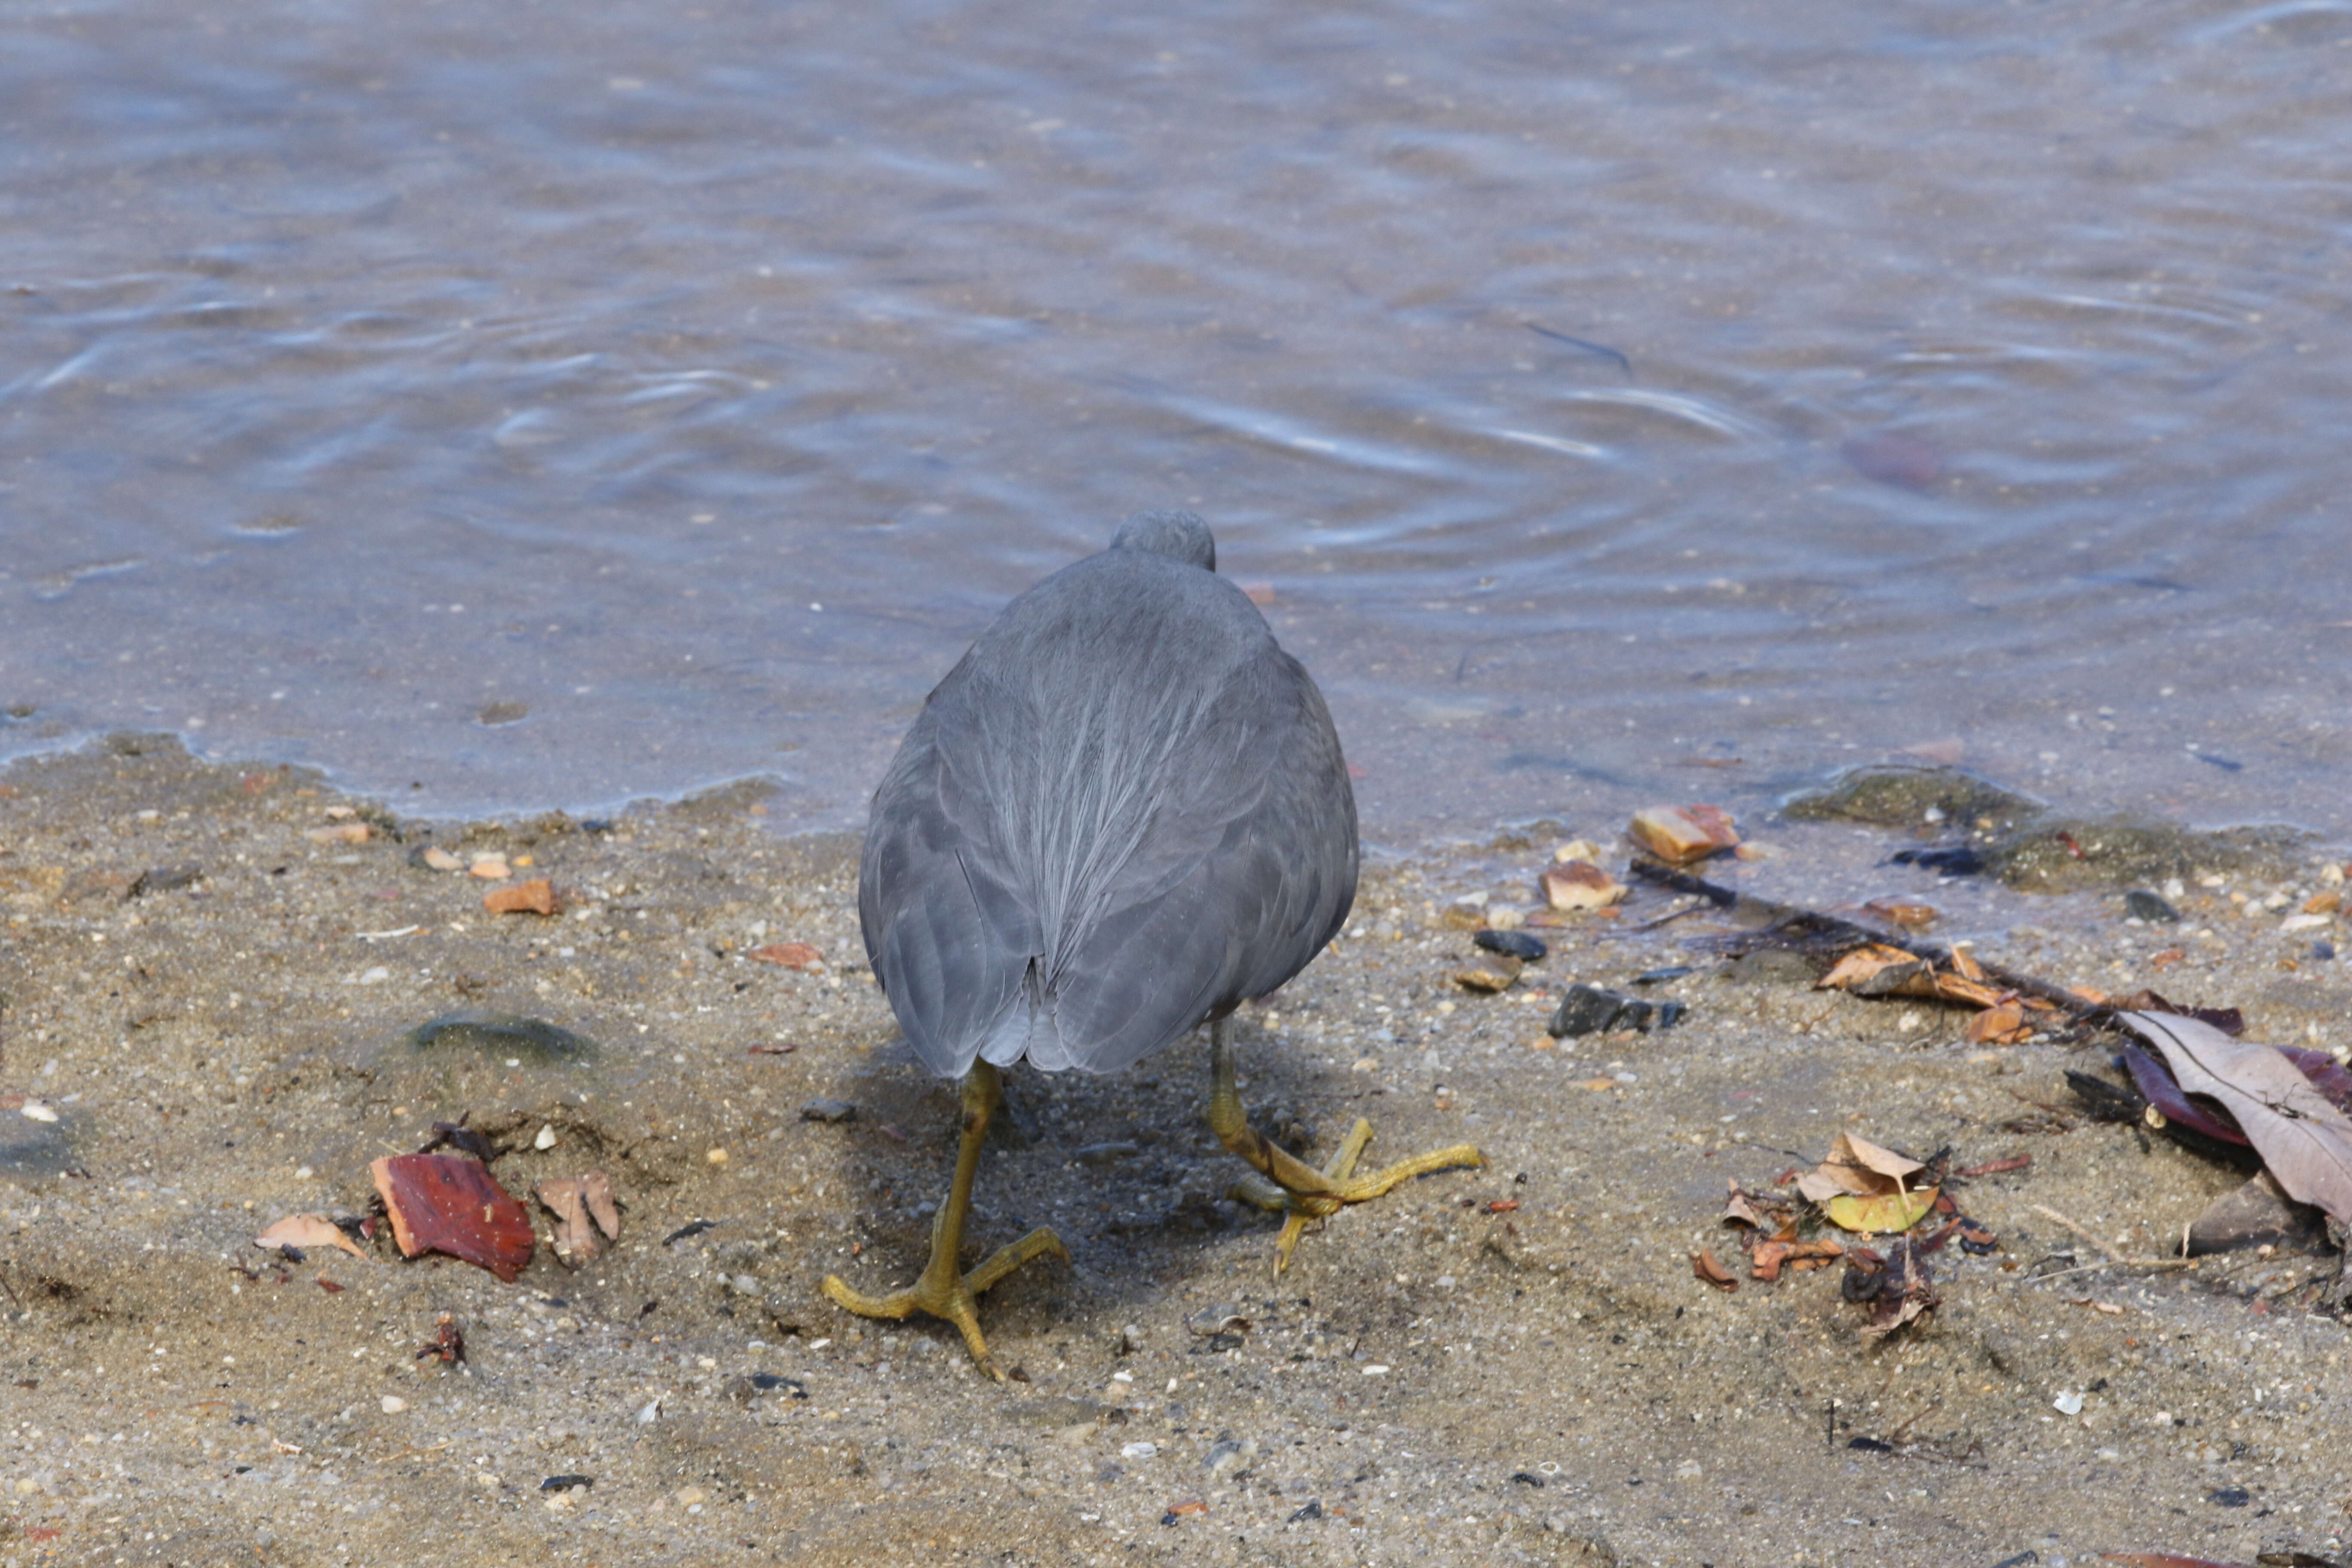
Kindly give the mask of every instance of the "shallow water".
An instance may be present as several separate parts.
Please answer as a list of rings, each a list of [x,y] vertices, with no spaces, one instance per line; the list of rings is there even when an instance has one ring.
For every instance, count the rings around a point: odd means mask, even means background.
[[[1125,16],[1073,5],[416,7],[79,5],[0,24],[7,330],[0,338],[0,754],[53,747],[119,726],[179,730],[210,755],[301,760],[437,815],[601,805],[758,772],[782,775],[787,825],[849,826],[919,699],[1003,601],[1145,505],[1192,505],[1333,700],[1372,833],[1400,844],[1549,812],[1593,820],[1658,795],[1753,806],[1835,761],[1922,744],[2067,802],[2345,827],[2347,585],[2345,73],[2352,10],[2337,4],[1555,7],[1390,2],[1328,11],[1203,5]]]

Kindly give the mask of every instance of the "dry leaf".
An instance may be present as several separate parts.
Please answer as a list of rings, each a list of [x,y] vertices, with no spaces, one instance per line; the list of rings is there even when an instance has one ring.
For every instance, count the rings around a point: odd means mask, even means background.
[[[2210,1024],[2187,1016],[2126,1011],[2116,1018],[2162,1051],[2183,1091],[2211,1097],[2229,1110],[2288,1196],[2320,1207],[2338,1220],[2352,1222],[2352,1123],[2284,1054],[2266,1045],[2236,1039]]]
[[[2008,1002],[1983,1010],[1971,1018],[1965,1032],[1967,1040],[1973,1044],[2018,1044],[2030,1037],[2032,1031],[2025,1022],[2023,1005],[2015,1002]]]
[[[419,1153],[379,1158],[370,1166],[376,1188],[383,1197],[403,1255],[412,1258],[428,1249],[440,1251],[483,1268],[509,1284],[529,1262],[536,1242],[527,1212],[477,1160],[462,1155]]]
[[[287,1216],[272,1224],[255,1238],[254,1245],[269,1249],[290,1246],[299,1248],[335,1247],[364,1260],[369,1256],[347,1234],[324,1216],[311,1213]]]
[[[1846,1301],[1870,1306],[1870,1321],[1858,1331],[1864,1339],[1883,1337],[1927,1314],[1938,1305],[1924,1249],[1906,1237],[1895,1242],[1884,1260],[1862,1248],[1847,1254],[1847,1270],[1841,1291]]]
[[[1690,1256],[1696,1278],[1727,1292],[1738,1289],[1738,1279],[1717,1260],[1709,1250],[1703,1249]]]
[[[1799,1192],[1810,1201],[1820,1205],[1841,1194],[1872,1195],[1902,1190],[1904,1181],[1925,1167],[1917,1162],[1843,1131],[1835,1137],[1829,1156],[1814,1170],[1800,1179]]]
[[[1931,905],[1913,901],[1883,899],[1870,900],[1862,906],[1863,912],[1906,929],[1923,930],[1933,926],[1940,917],[1940,911]]]
[[[1770,1229],[1767,1221],[1754,1206],[1749,1195],[1742,1191],[1736,1179],[1728,1182],[1729,1194],[1722,1218],[1726,1222],[1744,1224],[1760,1229]]]
[[[536,1198],[557,1217],[553,1245],[561,1262],[575,1269],[594,1259],[604,1249],[596,1232],[617,1240],[620,1218],[604,1173],[594,1171],[579,1177],[541,1182],[533,1189]]]
[[[1932,963],[1903,950],[1881,944],[1869,944],[1847,952],[1816,984],[1816,988],[1844,989],[1864,996],[1895,994],[1925,994],[1927,987],[1905,993],[1903,986],[1932,975]]]

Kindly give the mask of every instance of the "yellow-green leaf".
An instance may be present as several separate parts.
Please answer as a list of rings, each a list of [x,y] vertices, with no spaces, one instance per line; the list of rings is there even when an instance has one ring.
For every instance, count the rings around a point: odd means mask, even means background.
[[[1908,1230],[1933,1208],[1939,1191],[1934,1187],[1873,1195],[1843,1194],[1832,1198],[1823,1207],[1831,1222],[1848,1230],[1866,1234],[1895,1234]]]

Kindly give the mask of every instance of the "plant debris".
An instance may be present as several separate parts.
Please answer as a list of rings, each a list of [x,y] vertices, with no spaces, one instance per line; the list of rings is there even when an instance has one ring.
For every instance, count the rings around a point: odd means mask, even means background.
[[[2236,1039],[2200,1019],[2151,1013],[2119,1012],[2117,1021],[2161,1050],[2178,1082],[2188,1092],[2210,1097],[2227,1110],[2289,1197],[2319,1206],[2339,1222],[2352,1222],[2352,1121],[2297,1063],[2274,1047]]]
[[[618,1240],[620,1219],[606,1174],[601,1171],[591,1171],[579,1177],[543,1181],[533,1187],[534,1197],[557,1218],[551,1243],[561,1262],[574,1270],[598,1257],[604,1249],[598,1235],[608,1240]]]
[[[1871,1318],[1859,1332],[1864,1339],[1882,1338],[1927,1315],[1938,1303],[1926,1256],[1929,1245],[1906,1236],[1897,1239],[1883,1258],[1869,1248],[1854,1247],[1847,1253],[1847,1269],[1841,1286],[1841,1295],[1849,1303],[1868,1305]]]
[[[1828,1158],[1799,1182],[1799,1193],[1821,1207],[1831,1222],[1845,1229],[1866,1234],[1895,1234],[1907,1231],[1935,1207],[1940,1191],[1937,1184],[1911,1185],[1908,1179],[1927,1169],[1925,1164],[1850,1134],[1838,1133]]]
[[[378,1158],[370,1167],[403,1254],[411,1258],[425,1251],[439,1251],[482,1268],[509,1284],[528,1263],[535,1247],[535,1234],[523,1206],[501,1187],[478,1161],[463,1155],[416,1153]]]
[[[255,1246],[272,1250],[335,1247],[364,1260],[369,1257],[341,1228],[324,1216],[313,1212],[283,1217],[269,1226],[253,1240]]]
[[[466,1361],[466,1352],[462,1331],[452,1315],[445,1312],[438,1317],[434,1336],[416,1351],[414,1360],[435,1359],[446,1366]]]

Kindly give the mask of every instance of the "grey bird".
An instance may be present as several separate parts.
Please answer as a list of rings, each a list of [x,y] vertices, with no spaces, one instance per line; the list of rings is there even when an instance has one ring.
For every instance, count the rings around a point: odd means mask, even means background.
[[[1212,532],[1188,511],[1145,511],[1128,519],[1105,551],[1059,571],[1011,603],[930,695],[876,793],[860,868],[860,911],[868,958],[912,1048],[938,1074],[963,1078],[963,1132],[951,1189],[934,1223],[931,1259],[916,1286],[870,1298],[829,1276],[824,1289],[850,1311],[900,1320],[919,1310],[956,1323],[982,1367],[997,1373],[977,1322],[975,1297],[1024,1262],[1066,1249],[1051,1230],[1034,1230],[966,1275],[957,1262],[981,1142],[1001,1099],[1001,1069],[1024,1058],[1042,1070],[1125,1068],[1205,1022],[1212,1025],[1212,1128],[1257,1172],[1236,1194],[1287,1215],[1276,1268],[1286,1266],[1304,1224],[1428,1171],[1484,1163],[1464,1144],[1357,1178],[1352,1172],[1370,1129],[1360,1121],[1328,1168],[1308,1167],[1248,1127],[1220,1022],[1242,1002],[1272,993],[1304,968],[1343,926],[1358,883],[1357,817],[1347,767],[1325,701],[1305,668],[1280,647],[1255,604],[1216,571]]]

